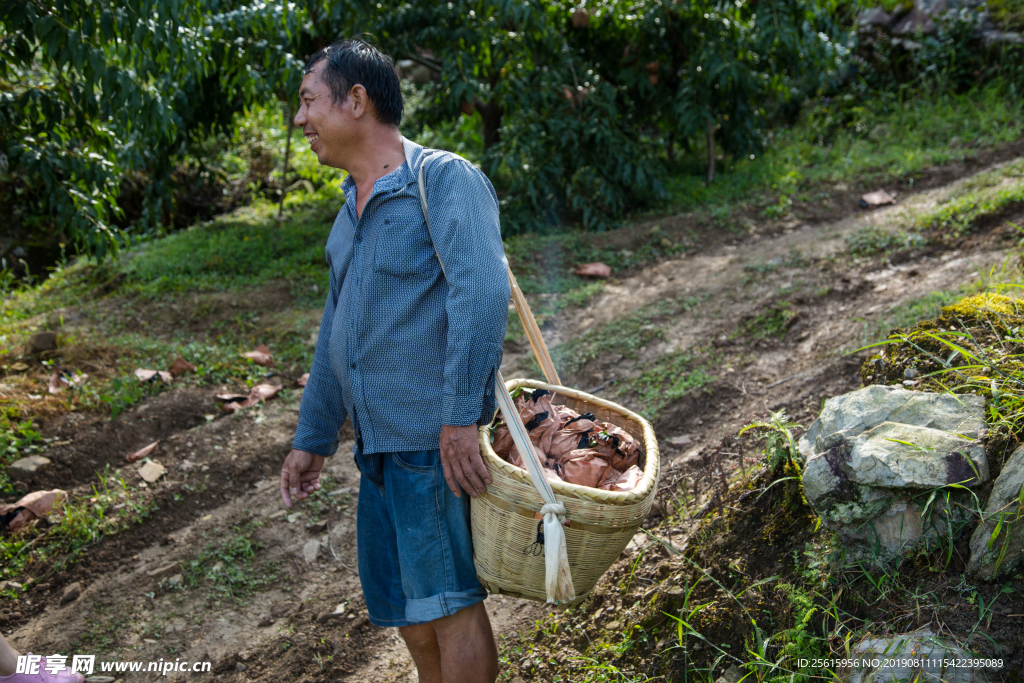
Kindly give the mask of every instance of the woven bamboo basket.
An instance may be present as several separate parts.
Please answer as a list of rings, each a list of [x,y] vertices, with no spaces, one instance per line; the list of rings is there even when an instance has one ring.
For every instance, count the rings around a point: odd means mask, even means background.
[[[567,511],[566,545],[577,602],[587,597],[598,580],[620,555],[650,511],[656,491],[659,472],[659,452],[653,428],[645,419],[619,405],[573,389],[532,380],[518,379],[505,382],[510,392],[518,387],[546,389],[554,394],[552,403],[564,405],[580,413],[590,412],[598,418],[624,429],[643,443],[640,464],[644,475],[636,488],[628,492],[613,492],[562,482],[550,482],[557,500],[563,503]],[[490,425],[479,428],[481,451],[492,481],[484,495],[471,501],[471,521],[474,546],[474,560],[479,580],[490,592],[541,601],[546,599],[544,557],[531,554],[526,549],[537,540],[538,520],[536,516],[542,502],[526,471],[507,462],[495,453],[490,442]]]

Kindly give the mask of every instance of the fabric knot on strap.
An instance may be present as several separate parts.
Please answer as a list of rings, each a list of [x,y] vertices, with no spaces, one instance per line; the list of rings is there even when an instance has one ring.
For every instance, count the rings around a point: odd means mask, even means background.
[[[556,502],[554,503],[547,503],[543,505],[540,511],[541,515],[545,516],[549,513],[554,513],[557,517],[560,524],[564,524],[566,515],[566,511],[563,502]]]

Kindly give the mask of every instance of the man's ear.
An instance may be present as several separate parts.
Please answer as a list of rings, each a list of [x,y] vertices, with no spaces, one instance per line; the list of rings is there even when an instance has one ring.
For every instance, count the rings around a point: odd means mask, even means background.
[[[352,100],[352,117],[357,120],[363,117],[369,110],[370,103],[364,85],[357,84],[351,87],[348,97]]]

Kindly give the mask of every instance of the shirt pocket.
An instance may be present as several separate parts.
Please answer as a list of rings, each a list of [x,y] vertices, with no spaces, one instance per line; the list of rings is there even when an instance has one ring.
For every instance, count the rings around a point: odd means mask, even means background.
[[[374,267],[375,272],[392,277],[409,280],[425,280],[433,278],[441,271],[434,248],[422,217],[418,216],[419,220],[411,217],[403,219],[390,218],[386,220],[375,244]]]

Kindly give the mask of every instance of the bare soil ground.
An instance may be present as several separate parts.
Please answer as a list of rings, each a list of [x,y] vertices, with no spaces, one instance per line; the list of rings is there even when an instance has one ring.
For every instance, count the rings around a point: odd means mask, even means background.
[[[51,466],[31,484],[32,489],[58,487],[84,494],[97,482],[95,471],[119,468],[128,483],[143,487],[136,465],[124,465],[124,455],[157,439],[162,442],[153,456],[168,472],[149,488],[159,509],[144,522],[98,543],[69,571],[47,577],[18,600],[0,600],[0,630],[24,651],[95,653],[105,660],[213,661],[213,679],[228,681],[414,681],[414,669],[395,630],[375,628],[367,622],[356,573],[354,501],[360,482],[345,442],[330,462],[324,495],[286,511],[279,497],[277,474],[294,432],[301,392],[289,392],[262,408],[233,415],[221,415],[212,399],[216,389],[173,389],[135,406],[114,420],[82,413],[63,414],[43,421]],[[691,479],[705,466],[710,448],[754,417],[782,408],[807,427],[825,399],[860,387],[860,354],[848,354],[869,341],[877,326],[902,304],[935,291],[955,289],[1004,264],[1018,235],[1008,224],[1023,216],[1009,217],[956,244],[859,259],[848,257],[846,236],[872,228],[894,232],[904,224],[906,211],[933,205],[967,175],[1021,153],[1013,146],[972,167],[935,169],[894,207],[867,213],[854,207],[853,191],[844,190],[818,215],[761,225],[751,220],[746,236],[708,239],[706,247],[638,269],[610,283],[586,307],[567,310],[544,330],[550,346],[613,324],[623,316],[657,302],[688,299],[694,304],[653,320],[661,333],[633,353],[606,350],[563,381],[637,407],[629,381],[664,357],[693,349],[715,360],[712,381],[664,407],[654,423],[662,444],[664,481]],[[548,612],[543,605],[495,597],[487,601],[499,640],[517,639]],[[508,343],[503,369],[506,377],[520,376],[527,366],[525,343]],[[758,316],[781,307],[787,311],[782,335],[756,335]],[[258,298],[270,313],[290,302],[283,289]],[[208,310],[211,317],[230,315],[239,303],[225,300]],[[79,581],[82,596],[61,606],[65,587]],[[145,316],[176,326],[175,312],[149,312]],[[531,675],[512,661],[502,680]],[[153,674],[118,674],[125,681],[158,680]],[[181,321],[201,335],[210,321]],[[171,674],[167,680],[192,680],[210,676]],[[73,311],[66,311],[65,324],[74,324]],[[239,576],[225,576],[232,562]],[[652,526],[665,510],[657,505]]]

